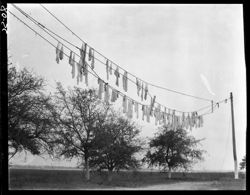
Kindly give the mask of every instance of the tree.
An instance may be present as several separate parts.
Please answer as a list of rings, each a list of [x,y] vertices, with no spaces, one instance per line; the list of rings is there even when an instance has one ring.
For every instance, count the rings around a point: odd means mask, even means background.
[[[242,160],[242,162],[240,162],[240,169],[243,170],[246,168],[246,156],[244,156]]]
[[[60,83],[57,83],[57,90],[53,99],[54,99],[53,106],[50,107],[50,111],[54,122],[54,129],[50,132],[53,134],[54,146],[54,152],[57,157],[63,157],[68,159],[77,158],[83,163],[86,170],[86,179],[89,180],[90,179],[89,170],[89,160],[92,155],[94,148],[93,140],[95,135],[94,132],[98,129],[100,129],[100,124],[105,121],[105,110],[109,108],[104,106],[98,99],[93,90],[84,90],[76,87],[72,89],[65,90]]]
[[[24,69],[17,71],[13,65],[9,64],[8,67],[8,136],[9,156],[9,160],[18,152],[23,150],[31,152],[33,154],[38,155],[45,151],[48,146],[49,148],[49,131],[51,122],[47,115],[46,106],[50,100],[50,96],[44,94],[43,90],[45,85],[43,78],[37,77],[31,74],[28,70]]]
[[[169,129],[165,126],[159,128],[159,132],[155,136],[155,137],[150,140],[149,145],[150,147],[142,161],[147,163],[151,166],[157,165],[162,169],[168,168],[168,177],[171,178],[171,171],[175,169],[181,168],[188,169],[194,163],[198,160],[202,160],[202,155],[204,151],[197,148],[197,144],[202,140],[197,140],[193,137],[188,135],[185,130],[179,128],[175,130]]]
[[[94,144],[96,147],[94,155],[90,158],[90,166],[93,167],[100,169],[98,170],[106,169],[109,171],[109,175],[108,180],[110,181],[112,180],[112,176],[111,172],[114,170],[118,171],[121,169],[137,168],[139,165],[139,161],[135,158],[135,154],[140,151],[141,147],[141,142],[138,137],[140,131],[139,130],[134,123],[127,119],[123,117],[118,113],[117,113],[112,110],[109,115],[106,119],[105,123],[101,124],[102,126],[101,130],[96,132],[96,135],[94,140]]]

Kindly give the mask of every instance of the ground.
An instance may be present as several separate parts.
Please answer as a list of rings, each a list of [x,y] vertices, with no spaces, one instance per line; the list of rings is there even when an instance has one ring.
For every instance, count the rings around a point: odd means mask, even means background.
[[[167,173],[161,172],[150,172],[126,171],[118,173],[113,173],[113,179],[111,183],[107,181],[107,172],[98,173],[96,172],[91,172],[91,180],[87,182],[84,178],[84,173],[80,170],[62,170],[34,169],[12,168],[9,171],[9,190],[24,189],[42,189],[65,190],[69,189],[76,190],[246,190],[246,182],[245,175],[241,173],[238,180],[233,179],[233,173],[206,173],[208,172],[201,173],[172,173],[172,179],[167,179]]]

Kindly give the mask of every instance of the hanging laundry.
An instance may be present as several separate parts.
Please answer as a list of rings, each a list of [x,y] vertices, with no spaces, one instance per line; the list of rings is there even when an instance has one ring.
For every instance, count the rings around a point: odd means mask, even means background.
[[[123,88],[127,93],[127,81],[128,83],[127,78],[127,71],[125,71],[123,75],[123,79],[122,77],[123,83]]]
[[[202,128],[203,126],[203,116],[200,116],[201,126]]]
[[[139,116],[138,103],[139,102],[135,102],[135,107],[136,117],[138,120]]]
[[[109,68],[109,72],[111,76],[112,74],[112,62],[111,62]]]
[[[94,55],[94,50],[92,50],[92,55],[91,68],[94,69],[95,58]]]
[[[150,124],[150,109],[147,105],[146,108],[147,123],[148,121]]]
[[[102,99],[103,86],[103,82],[102,81],[99,77],[98,79],[99,88],[98,91],[98,98],[101,99]]]
[[[116,77],[116,85],[119,86],[119,79],[120,75],[119,72],[119,68],[118,65],[114,73],[114,74]]]
[[[145,110],[145,105],[142,105],[142,119],[144,122]]]
[[[105,94],[104,100],[108,105],[109,101],[109,97],[110,99],[109,92],[109,86],[106,82],[104,86]]]
[[[117,91],[114,89],[112,89],[111,102],[115,102],[117,99]]]
[[[148,84],[146,82],[145,90],[145,94],[144,98],[146,101],[147,97],[148,89]]]
[[[80,82],[82,82],[83,70],[82,58],[81,60],[80,58],[78,65],[79,63],[79,76]]]
[[[88,60],[89,61],[93,60],[92,59],[92,49],[93,48],[89,47]]]
[[[75,76],[75,54],[73,54],[72,61],[71,60],[72,72],[71,70],[72,78],[76,77]]]
[[[127,114],[128,118],[132,118],[133,116],[133,104],[132,100],[129,99],[128,102],[128,110]]]
[[[127,98],[125,94],[123,97],[123,113],[126,113],[127,111]]]
[[[56,62],[59,63],[59,60],[60,56],[59,58],[60,54],[60,42],[58,42],[56,49]]]
[[[69,62],[70,66],[72,63],[72,51],[70,51]]]
[[[85,66],[85,74],[84,72],[85,79],[85,83],[87,87],[88,85],[88,66],[85,61],[86,68]]]
[[[142,89],[141,94],[141,101],[143,101],[143,96],[144,98],[143,94],[144,96],[143,92],[144,92],[143,82],[141,88]]]
[[[211,110],[213,114],[213,101],[211,101]]]
[[[150,115],[152,115],[152,109],[153,109],[156,97],[155,95],[152,100],[152,96],[151,98],[150,111]]]
[[[137,91],[137,95],[140,96],[141,84],[138,78],[136,78]]]
[[[63,46],[62,44],[59,55],[59,59],[62,60],[63,58],[63,54],[64,54],[63,50]]]
[[[109,80],[109,60],[107,58],[106,63],[106,68],[107,80]]]

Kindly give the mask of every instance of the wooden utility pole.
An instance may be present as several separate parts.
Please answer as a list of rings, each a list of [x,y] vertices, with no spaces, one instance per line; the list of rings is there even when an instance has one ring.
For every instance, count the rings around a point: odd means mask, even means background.
[[[237,159],[236,148],[235,133],[234,118],[233,100],[233,96],[232,92],[230,92],[231,108],[232,124],[232,135],[233,149],[234,165],[234,171],[235,179],[238,179],[238,164]]]

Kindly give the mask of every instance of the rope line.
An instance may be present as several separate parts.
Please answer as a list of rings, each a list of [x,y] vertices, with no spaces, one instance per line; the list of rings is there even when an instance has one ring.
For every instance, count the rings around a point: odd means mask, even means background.
[[[206,101],[212,101],[209,99],[203,98],[185,93],[170,89],[153,84],[144,80],[138,78],[138,77],[131,73],[127,71],[123,68],[111,60],[106,57],[91,46],[91,48],[95,50],[96,52],[97,53],[105,59],[110,61],[112,63],[117,66],[124,71],[128,72],[127,73],[135,78],[137,78],[147,84],[154,87],[166,90],[167,91],[168,91],[182,95],[198,99]],[[50,11],[44,6],[41,4],[40,4],[47,12],[59,22],[66,28],[74,35],[80,40],[90,46],[87,42],[83,40],[77,35],[68,27],[59,19]]]

